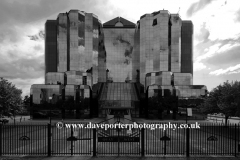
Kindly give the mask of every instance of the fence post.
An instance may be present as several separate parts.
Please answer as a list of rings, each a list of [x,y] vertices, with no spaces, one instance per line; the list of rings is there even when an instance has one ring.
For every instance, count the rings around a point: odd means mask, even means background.
[[[71,157],[73,154],[73,126],[71,124]]]
[[[189,147],[190,143],[190,138],[189,133],[190,131],[188,127],[186,130],[186,157],[189,157],[189,151],[190,145]]]
[[[2,135],[3,129],[2,128],[2,124],[0,124],[0,156],[2,156]]]
[[[144,140],[144,128],[142,128],[141,131],[141,156],[144,157],[145,156],[144,152],[145,154],[144,150],[145,151],[144,145],[145,147]]]
[[[51,154],[51,125],[52,124],[48,123],[48,155],[50,158]]]
[[[93,157],[96,157],[96,145],[97,147],[96,142],[97,144],[96,139],[96,128],[94,128],[93,131]]]
[[[164,157],[166,154],[166,136],[167,138],[166,134],[166,130],[164,130],[164,138],[165,136],[164,141]]]
[[[237,133],[236,122],[235,125],[235,157],[237,157]]]

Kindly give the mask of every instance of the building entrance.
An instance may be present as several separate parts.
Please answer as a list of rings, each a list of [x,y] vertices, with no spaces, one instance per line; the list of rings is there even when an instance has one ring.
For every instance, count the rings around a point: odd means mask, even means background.
[[[112,109],[110,113],[110,115],[114,115],[114,117],[117,117],[124,118],[124,115],[128,115],[128,113],[126,109]]]

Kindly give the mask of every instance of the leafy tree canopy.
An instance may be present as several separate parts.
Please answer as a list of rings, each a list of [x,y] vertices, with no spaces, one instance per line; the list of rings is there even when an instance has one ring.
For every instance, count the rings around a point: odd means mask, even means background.
[[[11,111],[12,110],[17,111],[19,110],[19,106],[21,106],[22,102],[22,96],[21,98],[22,90],[15,87],[12,83],[7,80],[3,78],[0,78],[0,110],[1,114],[6,115],[8,115]]]
[[[240,82],[236,81],[231,83],[227,81],[213,89],[209,94],[209,96],[204,99],[204,103],[202,103],[199,107],[200,111],[206,114],[217,113],[221,113],[225,114],[226,119],[230,116],[240,116]]]
[[[29,106],[30,104],[30,97],[27,95],[26,95],[23,100],[23,104],[26,106]]]
[[[171,109],[169,110],[176,109],[177,109],[177,104],[176,104],[178,100],[176,96],[161,97],[159,96],[152,96],[154,97],[149,97],[148,100],[148,108],[150,109],[154,109],[158,110],[159,109],[164,110]]]

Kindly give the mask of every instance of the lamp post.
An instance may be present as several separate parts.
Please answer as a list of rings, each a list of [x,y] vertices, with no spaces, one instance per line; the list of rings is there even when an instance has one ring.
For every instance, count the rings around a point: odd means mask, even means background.
[[[50,107],[50,110],[49,119],[51,125],[51,110],[52,104]],[[53,97],[49,97],[50,103],[51,105],[52,98]]]
[[[188,118],[187,109],[187,104],[188,98],[185,98],[186,102],[186,125],[187,123]]]

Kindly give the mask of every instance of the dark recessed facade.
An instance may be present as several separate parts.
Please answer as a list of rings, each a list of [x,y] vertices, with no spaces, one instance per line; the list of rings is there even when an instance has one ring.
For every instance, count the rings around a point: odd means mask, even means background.
[[[57,21],[55,20],[47,20],[45,24],[45,58],[45,74],[49,72],[57,72]]]
[[[35,84],[31,86],[32,108],[32,116],[37,117],[57,116],[64,118],[111,117],[118,113],[125,117],[140,117],[148,114],[148,110],[154,110],[149,107],[155,97],[162,101],[164,98],[173,96],[177,100],[186,98],[193,99],[198,99],[205,95],[207,88],[203,85],[199,86],[193,85],[193,25],[191,21],[183,21],[178,14],[171,14],[166,10],[162,10],[141,16],[140,20],[136,24],[121,17],[117,17],[107,22],[102,24],[96,15],[77,10],[71,10],[68,12],[59,14],[56,20],[47,20],[45,27],[46,34],[45,45],[45,84]],[[167,109],[176,111],[177,107]]]
[[[182,21],[181,36],[181,72],[184,73],[191,73],[193,76],[193,23],[190,21]]]

